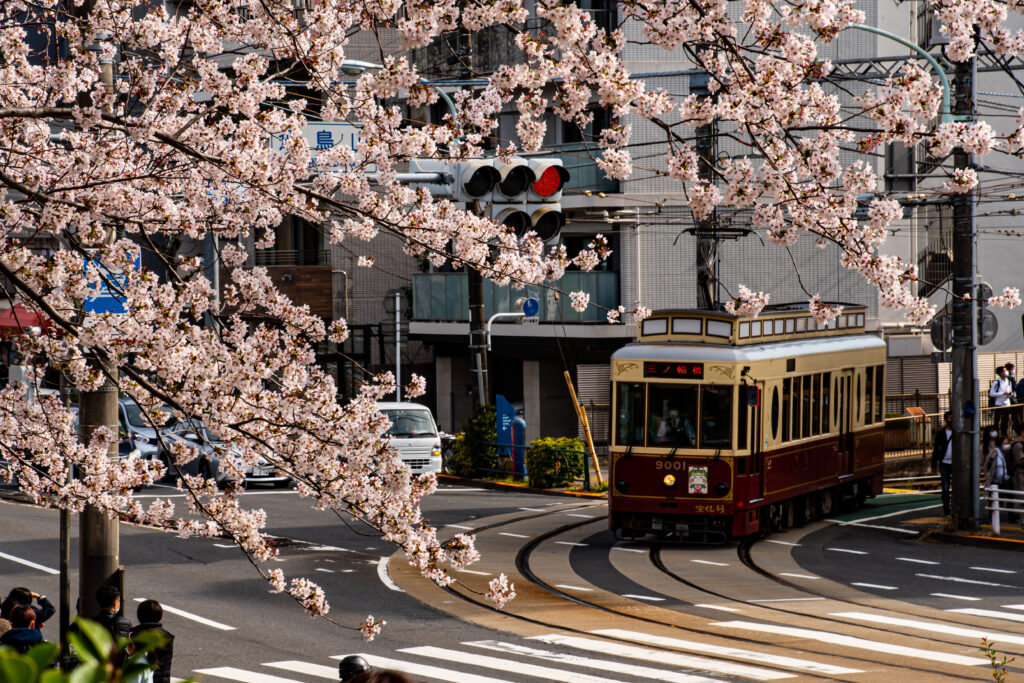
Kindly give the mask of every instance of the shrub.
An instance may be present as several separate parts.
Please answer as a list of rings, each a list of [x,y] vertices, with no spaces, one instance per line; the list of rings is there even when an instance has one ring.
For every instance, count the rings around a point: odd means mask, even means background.
[[[583,443],[576,437],[551,437],[533,440],[526,453],[527,474],[529,479],[530,486],[538,488],[549,488],[568,485],[577,479],[582,478],[585,453]]]
[[[449,473],[466,478],[476,476],[482,471],[492,471],[497,469],[497,455],[494,447],[484,444],[496,442],[496,418],[494,406],[489,404],[477,409],[473,415],[464,425],[452,449],[452,454],[448,461]]]

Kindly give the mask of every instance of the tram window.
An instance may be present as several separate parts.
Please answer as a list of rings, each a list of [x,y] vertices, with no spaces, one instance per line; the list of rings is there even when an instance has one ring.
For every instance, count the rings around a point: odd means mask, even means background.
[[[801,420],[802,424],[801,435],[804,438],[811,436],[811,414],[812,410],[811,391],[812,377],[806,374],[802,379],[803,388],[801,406]]]
[[[701,448],[731,448],[732,386],[703,385],[701,389],[700,442]]]
[[[875,394],[876,398],[875,405],[875,423],[883,422],[884,390],[884,365],[876,366],[875,379]]]
[[[738,389],[739,393],[739,399],[737,403],[737,418],[738,422],[737,427],[737,449],[745,449],[747,440],[748,416],[749,407],[747,398],[747,394],[749,387],[746,385],[740,385]]]
[[[855,407],[853,415],[856,417],[860,413],[861,405],[861,400],[862,396],[861,391],[861,378],[860,373],[857,373],[856,389],[855,398]]]
[[[790,440],[790,413],[792,382],[791,378],[786,378],[783,382],[782,413],[782,441],[786,442]]]
[[[867,367],[865,370],[865,390],[864,413],[864,425],[872,423],[874,393],[873,388],[873,383],[874,367]]]
[[[840,421],[839,414],[842,397],[841,385],[842,381],[841,377],[837,377],[834,389],[833,406],[833,419],[838,428]]]
[[[802,393],[800,377],[794,377],[792,384],[791,404],[792,414],[792,429],[791,431],[793,440],[798,440],[802,438],[800,417],[801,399]]]
[[[648,446],[692,448],[697,447],[697,413],[698,385],[664,384],[650,384],[649,389],[648,416]]]
[[[778,438],[778,431],[780,414],[779,411],[779,391],[777,386],[773,387],[771,414],[772,426],[772,438],[774,439]]]
[[[811,379],[811,400],[810,405],[812,425],[811,426],[811,434],[816,436],[821,434],[821,374],[814,374]]]
[[[831,373],[825,373],[821,378],[821,433],[826,434],[831,431],[831,426],[828,422],[828,413],[831,409],[831,377]]]
[[[615,443],[619,445],[632,446],[642,446],[644,442],[643,420],[644,416],[644,385],[639,383],[617,383],[617,414]]]

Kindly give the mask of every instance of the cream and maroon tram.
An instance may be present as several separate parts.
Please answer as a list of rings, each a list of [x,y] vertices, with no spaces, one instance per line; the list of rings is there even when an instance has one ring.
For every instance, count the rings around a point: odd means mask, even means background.
[[[613,387],[609,524],[618,537],[711,542],[799,524],[881,493],[884,455],[884,366],[887,347],[879,337],[865,332],[865,308],[845,305],[841,316],[822,328],[809,314],[806,305],[768,306],[756,320],[714,311],[659,311],[641,323],[638,340],[613,353],[611,364]]]

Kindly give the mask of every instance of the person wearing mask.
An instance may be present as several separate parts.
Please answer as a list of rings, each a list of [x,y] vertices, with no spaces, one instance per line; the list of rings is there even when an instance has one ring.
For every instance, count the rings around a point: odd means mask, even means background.
[[[947,410],[944,415],[944,427],[937,431],[934,438],[931,462],[933,471],[937,469],[940,475],[941,493],[943,513],[947,517],[950,513],[951,482],[952,474],[952,412]]]
[[[1008,446],[1005,436],[1000,434],[993,438],[990,448],[985,457],[983,469],[986,490],[994,484],[1000,489],[1012,489],[1012,481],[1006,462]],[[1006,507],[1006,499],[1000,499],[1000,507]],[[1001,512],[999,517],[1005,516]]]
[[[149,655],[150,661],[156,665],[153,675],[153,683],[171,683],[171,666],[173,654],[174,636],[165,629],[162,624],[163,608],[157,600],[149,599],[140,603],[137,609],[137,616],[139,624],[131,629],[129,637],[134,638],[139,634],[145,631],[157,631],[164,635],[165,645]]]
[[[113,636],[128,637],[131,627],[129,620],[119,614],[121,603],[120,591],[114,586],[100,586],[96,591],[95,595],[96,601],[101,610],[90,618],[106,628]]]
[[[1013,394],[1013,387],[1006,375],[1006,368],[1001,366],[996,369],[997,377],[993,380],[988,393],[990,400],[990,406],[995,408],[994,413],[994,428],[1001,434],[1006,434],[1010,415],[1010,407]]]
[[[48,599],[43,595],[36,593],[25,587],[18,587],[11,590],[0,606],[0,617],[10,620],[10,614],[15,606],[22,605],[32,606],[36,617],[36,623],[40,627],[56,613],[56,609]],[[36,600],[36,605],[32,605],[32,600]]]
[[[35,611],[28,605],[19,604],[11,609],[9,620],[13,627],[0,637],[0,645],[10,646],[19,652],[23,654],[35,645],[43,642],[42,632],[37,628]]]

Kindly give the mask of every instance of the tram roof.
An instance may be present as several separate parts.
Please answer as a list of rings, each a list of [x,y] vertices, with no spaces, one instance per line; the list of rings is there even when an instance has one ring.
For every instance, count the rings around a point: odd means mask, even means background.
[[[887,344],[879,337],[868,334],[853,334],[821,338],[802,339],[738,346],[715,344],[676,342],[639,342],[626,345],[612,354],[612,359],[647,360],[662,360],[669,361],[686,360],[702,362],[749,362],[828,353],[884,348]]]

